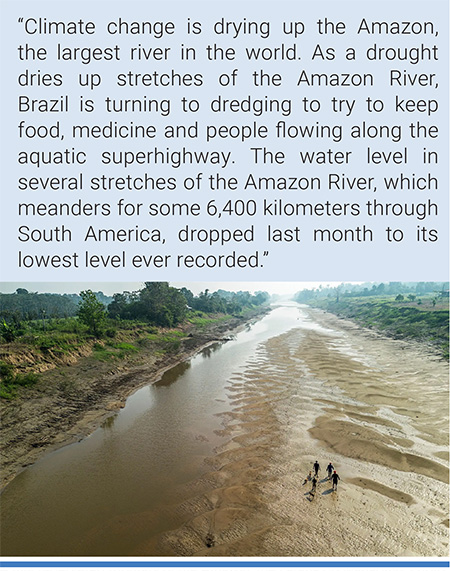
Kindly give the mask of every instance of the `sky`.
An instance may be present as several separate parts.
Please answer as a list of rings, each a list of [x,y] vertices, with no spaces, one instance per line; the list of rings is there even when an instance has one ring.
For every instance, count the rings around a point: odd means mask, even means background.
[[[46,293],[78,293],[84,290],[101,291],[107,295],[128,291],[135,291],[143,288],[143,282],[29,282],[0,282],[0,293],[13,293],[18,288],[24,288],[31,292]],[[230,291],[248,291],[252,293],[256,291],[266,291],[271,294],[290,295],[304,289],[311,289],[320,286],[335,286],[342,282],[277,282],[170,282],[170,285],[177,288],[186,287],[196,295],[207,288],[211,293],[219,289]]]

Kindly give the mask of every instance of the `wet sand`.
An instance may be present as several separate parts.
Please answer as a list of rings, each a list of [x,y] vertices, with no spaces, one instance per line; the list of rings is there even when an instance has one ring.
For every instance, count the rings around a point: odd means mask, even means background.
[[[409,342],[388,339],[331,315],[309,309],[312,328],[299,328],[272,339],[262,346],[243,370],[235,372],[228,388],[233,410],[222,415],[223,435],[228,436],[228,442],[206,461],[211,470],[203,477],[176,491],[177,501],[158,512],[135,514],[126,520],[112,521],[108,529],[92,530],[93,538],[103,534],[120,534],[120,529],[131,527],[144,538],[132,555],[232,556],[448,556],[448,365],[426,349]],[[313,498],[309,493],[311,483],[303,481],[317,458],[322,466],[317,492]],[[324,470],[331,460],[341,477],[337,492],[332,492]],[[145,527],[159,518],[161,531],[156,537],[145,539]]]
[[[309,320],[299,320],[299,326],[262,344],[242,368],[230,371],[227,393],[230,404],[220,399],[224,410],[216,415],[222,424],[218,433],[225,443],[204,460],[206,468],[202,477],[170,491],[172,502],[154,510],[120,514],[87,531],[77,549],[80,554],[111,555],[112,544],[120,555],[149,556],[290,556],[294,557],[415,556],[448,556],[448,364],[426,349],[409,342],[388,339],[329,314],[308,309]],[[310,496],[311,483],[303,481],[317,458],[322,466],[316,496]],[[325,478],[325,467],[331,460],[341,477],[337,492],[332,492],[330,483]],[[146,366],[139,375],[130,376],[133,383],[140,383]],[[92,415],[106,414],[102,405]],[[211,435],[198,433],[196,439],[207,439]],[[132,554],[121,546],[134,545]]]

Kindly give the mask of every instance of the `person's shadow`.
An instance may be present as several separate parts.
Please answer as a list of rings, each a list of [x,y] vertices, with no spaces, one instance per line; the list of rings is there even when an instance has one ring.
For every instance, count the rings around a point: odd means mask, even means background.
[[[323,495],[327,495],[333,492],[333,488],[330,488],[326,490],[321,494]]]

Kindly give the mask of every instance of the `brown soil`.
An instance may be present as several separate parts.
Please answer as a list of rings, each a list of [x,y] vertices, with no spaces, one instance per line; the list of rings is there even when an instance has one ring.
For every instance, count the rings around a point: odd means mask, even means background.
[[[189,337],[182,338],[179,349],[163,356],[151,347],[144,347],[136,354],[118,362],[101,362],[92,355],[92,343],[88,343],[64,360],[52,358],[51,354],[36,363],[36,356],[22,348],[18,348],[5,359],[25,371],[42,372],[39,382],[33,387],[25,388],[13,401],[0,401],[1,427],[0,441],[1,457],[1,487],[5,486],[23,469],[33,463],[47,451],[81,440],[101,424],[105,418],[124,406],[126,398],[141,386],[157,381],[165,370],[190,357],[202,347],[225,338],[228,333],[246,323],[242,318],[231,318],[199,331],[193,331]]]

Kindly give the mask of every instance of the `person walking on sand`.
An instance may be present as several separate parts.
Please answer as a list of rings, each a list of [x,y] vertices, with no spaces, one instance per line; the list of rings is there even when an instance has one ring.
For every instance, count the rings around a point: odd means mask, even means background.
[[[334,467],[331,462],[330,462],[327,467],[328,479],[331,479],[332,473],[334,469]]]
[[[320,471],[320,466],[317,460],[316,460],[314,464],[313,465],[314,470],[315,474],[315,477],[319,476],[318,475],[319,469]]]
[[[336,491],[337,489],[338,481],[341,479],[335,470],[332,475],[332,487],[333,491]]]
[[[315,496],[314,495],[316,491],[317,481],[318,481],[316,477],[314,476],[312,479],[312,487],[310,492],[311,496]]]

